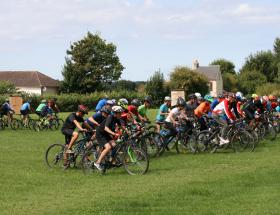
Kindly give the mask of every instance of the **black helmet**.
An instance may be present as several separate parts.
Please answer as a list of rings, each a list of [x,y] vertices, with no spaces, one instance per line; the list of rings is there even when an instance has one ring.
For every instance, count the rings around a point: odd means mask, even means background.
[[[131,101],[131,105],[133,105],[137,107],[141,105],[141,103],[138,99],[134,99]]]
[[[152,103],[152,99],[151,96],[146,96],[144,99],[144,101],[146,101],[151,104]]]
[[[84,114],[88,114],[88,108],[84,105],[79,105],[78,107],[78,111],[84,113]]]
[[[218,98],[225,98],[225,95],[224,94],[220,94],[219,93]]]
[[[188,99],[196,99],[197,98],[195,94],[190,94],[188,97]]]
[[[110,114],[111,112],[111,108],[110,108],[103,106],[100,111],[106,113],[106,114]]]
[[[182,97],[179,97],[177,100],[177,105],[180,106],[185,106],[186,102],[185,101]]]

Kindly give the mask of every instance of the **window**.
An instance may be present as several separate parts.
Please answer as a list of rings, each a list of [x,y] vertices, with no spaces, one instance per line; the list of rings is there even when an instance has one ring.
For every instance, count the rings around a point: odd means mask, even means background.
[[[209,91],[213,91],[213,83],[211,82],[210,81],[208,85],[209,87]]]

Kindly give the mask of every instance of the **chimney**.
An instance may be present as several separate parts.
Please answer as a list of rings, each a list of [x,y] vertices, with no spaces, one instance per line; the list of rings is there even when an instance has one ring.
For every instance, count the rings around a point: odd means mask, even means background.
[[[192,69],[193,70],[195,70],[199,68],[199,64],[198,60],[193,60]]]

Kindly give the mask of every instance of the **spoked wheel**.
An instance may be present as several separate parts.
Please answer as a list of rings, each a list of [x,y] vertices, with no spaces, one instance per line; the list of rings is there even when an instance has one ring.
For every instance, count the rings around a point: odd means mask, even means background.
[[[230,141],[231,141],[232,147],[234,148],[235,152],[239,152],[248,151],[252,152],[254,150],[255,146],[254,139],[250,133],[244,130],[239,132],[238,132],[233,135]]]
[[[84,174],[93,174],[91,173],[95,172],[94,162],[97,160],[98,152],[97,153],[96,149],[93,149],[89,150],[85,151],[85,152],[82,157],[81,162],[81,166]]]
[[[148,170],[149,166],[149,160],[147,154],[142,150],[138,148],[132,147],[129,146],[123,156],[123,164],[126,171],[131,175],[141,175],[145,174]]]
[[[158,153],[160,149],[161,144],[162,146],[162,141],[161,137],[158,133],[152,132],[147,135],[143,137],[142,136],[141,143],[141,148],[147,153],[149,157],[155,157]]]
[[[37,120],[38,121],[34,121],[33,126],[34,131],[38,132],[42,130],[43,130],[43,126],[41,121]]]
[[[265,137],[270,140],[272,141],[276,139],[277,134],[275,128],[272,123],[269,122],[265,127]]]
[[[196,137],[196,143],[195,148],[196,146],[196,152],[198,152],[211,151],[211,150],[214,146],[214,139],[212,138],[213,134],[211,131],[208,131],[207,130],[200,132]]]
[[[155,125],[151,125],[147,127],[147,130],[150,132],[156,132],[157,128]]]
[[[47,150],[45,156],[45,160],[48,167],[53,168],[62,168],[63,166],[64,159],[63,158],[65,146],[61,144],[52,144]]]
[[[59,126],[58,121],[56,120],[50,120],[49,124],[50,122],[50,125],[49,126],[51,130],[58,130]]]
[[[16,119],[12,119],[10,126],[13,130],[15,130],[19,129],[20,125],[18,120]]]
[[[257,132],[259,139],[260,140],[264,139],[266,131],[265,127],[262,123],[258,125],[255,129],[256,133]]]
[[[63,126],[64,122],[64,120],[59,118],[59,119],[56,120],[58,124],[58,128],[61,128]]]
[[[186,133],[186,135],[178,139],[175,144],[176,149],[177,153],[186,153],[190,152],[192,153],[196,153],[196,142],[195,138],[196,139],[194,135],[188,136]]]

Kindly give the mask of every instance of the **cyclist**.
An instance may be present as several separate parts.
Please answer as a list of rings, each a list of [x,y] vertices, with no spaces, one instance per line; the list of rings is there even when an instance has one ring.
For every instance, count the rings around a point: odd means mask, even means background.
[[[44,99],[43,99],[38,107],[36,108],[35,112],[39,117],[41,114],[42,109],[46,106],[47,101]]]
[[[208,113],[211,109],[211,107],[210,106],[213,101],[213,97],[209,95],[205,95],[204,98],[204,102],[201,103],[194,111],[195,116],[198,118],[198,121],[200,125],[200,130],[206,130],[207,128],[207,126],[205,120],[203,116],[208,114]]]
[[[133,99],[131,102],[131,103],[127,108],[129,112],[131,112],[134,118],[135,119],[139,121],[144,121],[144,118],[139,114],[138,109],[138,108],[141,104],[141,102],[137,99]]]
[[[169,130],[168,134],[165,137],[165,141],[168,141],[169,137],[173,136],[177,134],[176,125],[176,119],[182,114],[182,110],[183,110],[186,104],[185,100],[181,97],[180,96],[177,100],[177,102],[176,107],[171,110],[168,115],[164,122],[165,128]],[[165,142],[164,144],[166,144]]]
[[[229,143],[229,140],[224,138],[226,138],[226,132],[228,128],[228,123],[224,116],[225,114],[228,120],[229,118],[230,122],[232,122],[236,119],[235,118],[234,114],[230,111],[229,106],[230,108],[230,103],[233,102],[234,98],[233,95],[230,94],[230,95],[217,105],[212,112],[212,116],[222,127],[220,141],[220,145],[223,145]]]
[[[49,120],[53,118],[52,113],[53,115],[53,111],[51,107],[52,105],[52,103],[50,99],[47,104],[48,105],[45,105],[42,109],[40,113],[40,117],[42,117],[42,118],[46,117],[47,120]]]
[[[101,124],[96,130],[96,135],[97,141],[99,144],[100,148],[104,148],[104,149],[101,153],[98,159],[94,164],[94,165],[98,170],[102,170],[103,169],[101,165],[101,163],[105,157],[111,150],[116,144],[114,140],[114,139],[118,138],[119,134],[117,133],[116,132],[116,125],[121,126],[122,126],[121,117],[122,114],[124,110],[121,106],[113,106],[112,109],[113,115],[109,115]]]
[[[88,114],[88,109],[87,107],[83,105],[79,105],[78,108],[79,109],[75,112],[70,114],[66,119],[62,127],[61,131],[64,136],[65,134],[65,139],[67,150],[66,149],[66,154],[74,153],[72,151],[72,147],[76,140],[78,139],[79,133],[75,131],[75,128],[78,128],[80,132],[81,131],[87,131],[87,129],[81,128],[83,127],[79,124],[85,121],[84,120],[83,118],[85,114]]]
[[[96,112],[100,111],[103,106],[105,106],[108,100],[108,96],[106,94],[105,97],[102,99],[98,101],[100,102],[98,102],[96,107],[95,110]]]
[[[150,96],[146,96],[144,99],[144,104],[138,107],[138,111],[141,116],[143,117],[146,122],[150,122],[149,118],[147,116],[148,110],[152,103],[152,98]]]
[[[219,94],[218,96],[219,97],[215,99],[211,104],[211,110],[213,111],[216,106],[221,102],[222,102],[225,97],[223,94]]]
[[[160,108],[156,117],[156,121],[157,131],[159,134],[161,127],[161,126],[164,122],[166,118],[169,114],[170,109],[171,105],[171,97],[167,96],[164,98],[164,102],[160,107]]]
[[[188,116],[192,116],[194,115],[194,111],[197,107],[198,105],[197,98],[195,94],[190,94],[188,97],[188,101],[186,103],[185,108],[185,112]]]
[[[96,113],[90,117],[85,120],[85,124],[86,123],[91,127],[89,128],[93,129],[97,127],[100,126],[100,125],[108,116],[109,115],[111,114],[111,108],[107,108],[106,106],[103,106],[100,111]]]
[[[9,99],[8,98],[4,100],[6,101],[1,105],[1,111],[0,109],[1,115],[7,115],[9,124],[13,118],[13,115],[15,112],[11,106],[10,103]]]
[[[27,121],[29,116],[29,114],[31,111],[30,101],[28,100],[21,106],[20,111],[20,112],[23,116],[23,121],[25,127],[27,125]]]

